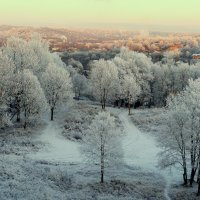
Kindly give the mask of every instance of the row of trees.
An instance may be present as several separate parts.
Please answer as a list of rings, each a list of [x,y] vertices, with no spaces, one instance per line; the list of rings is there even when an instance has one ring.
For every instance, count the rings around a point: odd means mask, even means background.
[[[63,60],[67,65],[71,65],[71,61],[75,60],[80,61],[86,71],[88,69],[90,61],[95,60],[103,59],[108,60],[114,58],[119,52],[120,47],[124,46],[128,48],[133,51],[143,53],[150,56],[154,62],[161,61],[165,56],[165,52],[169,51],[173,52],[175,60],[180,60],[187,63],[190,63],[192,56],[192,54],[196,53],[200,53],[199,46],[200,39],[199,35],[177,34],[166,34],[164,33],[159,35],[152,33],[143,33],[133,34],[127,35],[125,40],[117,40],[114,45],[115,47],[107,51],[90,51],[66,52],[61,55]]]
[[[153,63],[149,57],[142,53],[132,52],[125,48],[122,48],[119,54],[112,59],[108,60],[101,59],[97,61],[93,61],[91,64],[91,70],[89,78],[89,82],[86,86],[91,86],[94,97],[100,101],[104,110],[106,102],[113,102],[117,100],[124,99],[128,102],[128,106],[138,100],[141,104],[149,106],[149,107],[154,106],[161,107],[166,105],[166,100],[169,95],[178,93],[184,89],[188,84],[188,79],[197,79],[200,75],[200,69],[199,62],[193,65],[189,65],[185,63],[179,62],[180,63],[175,62],[174,57],[166,53],[166,58],[164,62]]]
[[[64,65],[58,55],[49,52],[49,48],[47,43],[41,39],[39,35],[34,34],[30,40],[26,41],[22,39],[13,37],[9,38],[5,46],[1,48],[0,55],[0,113],[0,126],[4,125],[14,121],[15,118],[18,123],[23,119],[24,128],[26,128],[28,120],[36,116],[40,116],[48,108],[51,112],[51,120],[53,120],[53,114],[57,104],[70,96],[72,86],[69,72],[66,70]]]

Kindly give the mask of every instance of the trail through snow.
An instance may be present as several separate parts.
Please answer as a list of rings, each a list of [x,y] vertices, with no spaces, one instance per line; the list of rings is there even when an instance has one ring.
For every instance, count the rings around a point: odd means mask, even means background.
[[[168,194],[168,190],[170,183],[169,175],[167,171],[162,171],[158,169],[157,165],[158,159],[157,155],[161,150],[157,145],[157,143],[155,139],[150,135],[145,134],[139,131],[132,122],[129,117],[127,112],[123,111],[119,113],[118,114],[118,115],[124,127],[124,132],[125,130],[126,135],[123,141],[122,146],[124,153],[124,159],[125,161],[128,165],[137,166],[150,172],[156,172],[156,173],[160,172],[166,180],[166,185],[164,193],[166,199],[169,200],[171,199]]]
[[[79,146],[76,142],[70,141],[65,138],[60,134],[61,130],[56,122],[47,122],[48,124],[46,128],[43,132],[39,138],[36,139],[43,143],[48,144],[38,152],[30,155],[32,159],[43,160],[53,162],[53,161],[58,162],[62,162],[62,163],[66,162],[71,163],[77,163],[82,161],[79,150]]]
[[[166,181],[166,187],[164,193],[167,200],[171,200],[168,194],[168,189],[172,180],[170,178],[171,176],[168,171],[162,171],[158,169],[157,165],[158,159],[157,155],[161,150],[157,145],[155,138],[151,135],[145,134],[138,130],[129,117],[127,112],[125,110],[121,110],[110,108],[109,110],[118,115],[121,121],[125,131],[126,135],[123,139],[122,146],[124,153],[124,160],[128,165],[137,166],[147,171],[152,172],[158,173],[162,174]],[[68,140],[61,135],[61,130],[56,122],[47,122],[48,124],[46,128],[41,135],[36,139],[43,143],[48,144],[38,152],[33,154],[29,154],[30,157],[37,160],[43,160],[51,162],[66,163],[64,162],[71,163],[81,163],[82,159],[79,150],[79,144]]]

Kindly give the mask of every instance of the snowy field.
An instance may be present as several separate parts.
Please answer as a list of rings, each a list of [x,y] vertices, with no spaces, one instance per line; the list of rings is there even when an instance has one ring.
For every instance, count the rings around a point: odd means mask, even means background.
[[[122,200],[144,200],[185,199],[196,199],[185,190],[187,194],[183,193],[180,187],[175,187],[169,188],[166,176],[166,172],[161,171],[157,166],[157,154],[161,150],[156,139],[162,125],[160,116],[163,112],[162,109],[151,110],[152,117],[149,110],[133,110],[133,114],[130,119],[126,109],[120,109],[108,108],[116,117],[118,129],[123,129],[122,145],[124,156],[124,161],[118,165],[107,168],[105,172],[105,185],[99,184],[99,168],[95,165],[89,165],[80,151],[80,147],[82,143],[82,137],[86,134],[92,120],[97,113],[101,110],[99,106],[91,105],[86,102],[77,101],[69,108],[62,107],[56,112],[54,123],[47,120],[38,127],[26,131],[16,128],[16,130],[1,130],[1,140],[0,179],[0,199],[3,200],[11,199],[28,200],[77,199],[88,200],[88,199],[111,200],[117,199]],[[153,135],[156,129],[157,134]],[[5,135],[5,131],[10,133]]]

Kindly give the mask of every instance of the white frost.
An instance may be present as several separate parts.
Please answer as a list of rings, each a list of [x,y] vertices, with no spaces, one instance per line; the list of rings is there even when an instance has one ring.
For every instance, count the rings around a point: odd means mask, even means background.
[[[156,169],[157,161],[157,153],[161,150],[156,146],[156,142],[152,136],[145,134],[141,133],[130,120],[126,112],[122,112],[118,115],[123,124],[125,130],[126,136],[123,141],[124,158],[126,163],[130,165],[137,165],[145,169],[152,170]]]
[[[65,138],[60,134],[61,130],[56,123],[57,122],[48,122],[48,125],[41,136],[36,139],[42,142],[49,144],[44,148],[38,152],[34,154],[29,155],[35,159],[48,161],[51,162],[55,161],[56,162],[62,162],[60,163],[66,162],[75,163],[80,162],[82,161],[79,150],[79,144],[76,143],[68,140]]]

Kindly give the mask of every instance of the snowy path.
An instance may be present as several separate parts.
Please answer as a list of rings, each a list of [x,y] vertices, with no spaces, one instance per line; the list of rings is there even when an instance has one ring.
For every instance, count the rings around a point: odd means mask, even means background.
[[[37,138],[38,141],[43,142],[47,145],[38,152],[34,154],[29,155],[31,158],[39,160],[43,160],[53,162],[65,162],[74,163],[81,162],[81,158],[79,150],[79,144],[76,143],[68,140],[65,138],[60,134],[61,130],[56,123],[57,122],[47,122],[48,124],[46,128],[43,132],[39,138]]]
[[[124,159],[127,164],[131,166],[137,166],[141,168],[150,172],[161,173],[166,180],[166,187],[164,193],[167,200],[170,200],[170,197],[168,195],[168,189],[170,185],[171,181],[168,177],[172,177],[170,176],[168,171],[162,171],[157,168],[158,160],[157,154],[162,150],[158,146],[157,148],[157,143],[155,139],[152,135],[145,134],[138,130],[129,117],[127,111],[110,108],[109,110],[114,113],[118,115],[124,127],[124,130],[126,134],[123,139],[122,146],[124,153]],[[68,140],[61,135],[61,130],[58,126],[56,122],[47,122],[48,124],[46,128],[41,135],[36,139],[41,142],[47,145],[38,152],[34,154],[29,154],[30,157],[37,160],[43,160],[51,162],[66,163],[81,163],[82,160],[79,149],[79,144]]]
[[[157,143],[154,138],[150,135],[145,134],[139,131],[133,123],[128,115],[129,114],[125,111],[121,111],[123,112],[118,113],[118,115],[124,127],[124,132],[125,130],[126,135],[123,141],[122,145],[124,153],[124,159],[125,161],[128,165],[137,166],[141,168],[149,171],[158,173],[159,172],[164,176],[166,180],[166,187],[164,193],[166,200],[170,200],[170,198],[168,194],[168,190],[171,180],[166,178],[167,177],[169,177],[169,173],[166,171],[161,171],[157,168],[158,160],[157,154],[161,151],[161,149],[157,147]]]
[[[160,152],[160,148],[156,147],[156,142],[152,136],[151,135],[143,134],[137,129],[131,121],[127,113],[128,112],[122,112],[118,115],[123,124],[126,135],[126,136],[123,141],[124,158],[126,163],[130,165],[139,165],[139,167],[145,168],[148,170],[155,170],[157,163],[157,153]]]

